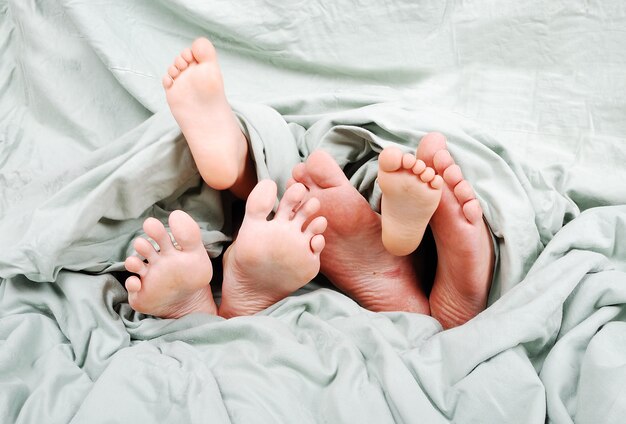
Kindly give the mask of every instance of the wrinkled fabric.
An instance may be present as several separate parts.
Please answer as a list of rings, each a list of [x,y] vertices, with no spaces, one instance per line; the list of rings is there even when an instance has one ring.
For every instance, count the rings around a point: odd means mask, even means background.
[[[68,0],[0,0],[0,415],[2,422],[346,422],[619,423],[626,414],[626,243],[626,119],[626,34],[626,7],[621,1],[493,3],[418,1],[279,2]],[[217,48],[229,100],[250,143],[258,177],[276,180],[281,195],[292,168],[318,147],[331,153],[375,210],[381,195],[376,183],[377,153],[392,143],[411,153],[425,133],[438,130],[447,136],[450,151],[476,192],[496,241],[498,258],[488,309],[465,325],[445,332],[432,317],[405,313],[371,313],[336,291],[312,287],[253,316],[230,320],[196,313],[178,320],[161,320],[132,312],[118,276],[146,217],[153,216],[165,223],[170,210],[183,209],[199,222],[207,252],[216,259],[232,237],[232,197],[203,185],[185,141],[166,105],[160,79],[174,57],[197,36],[208,36]]]

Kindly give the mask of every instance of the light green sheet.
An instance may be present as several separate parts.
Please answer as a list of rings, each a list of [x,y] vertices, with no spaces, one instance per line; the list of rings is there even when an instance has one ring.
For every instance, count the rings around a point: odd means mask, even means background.
[[[621,2],[483,2],[393,1],[299,2],[245,1],[0,0],[0,422],[341,422],[620,423],[626,415],[626,143],[626,6]],[[363,309],[342,294],[315,286],[254,316],[230,320],[196,314],[177,320],[160,320],[133,313],[117,277],[146,216],[165,220],[171,209],[184,209],[200,222],[209,254],[216,258],[230,237],[229,212],[232,200],[202,185],[185,142],[166,106],[159,79],[175,55],[197,36],[212,38],[218,50],[228,95],[251,142],[259,178],[273,178],[283,188],[292,166],[318,147],[327,150],[349,171],[352,183],[377,207],[376,152],[393,142],[411,151],[427,131],[440,131],[448,137],[450,151],[474,187],[498,243],[499,257],[488,309],[464,326],[444,332],[432,317],[400,313],[375,314]]]

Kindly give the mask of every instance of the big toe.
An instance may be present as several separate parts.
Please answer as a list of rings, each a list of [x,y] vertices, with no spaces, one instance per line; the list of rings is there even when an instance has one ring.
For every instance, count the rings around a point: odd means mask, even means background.
[[[391,147],[387,147],[380,153],[379,158],[379,167],[381,171],[388,172],[393,172],[398,170],[402,167],[403,153],[398,147],[393,146]]]
[[[199,226],[193,219],[193,218],[186,213],[180,210],[176,210],[171,213],[169,217],[169,225],[176,242],[183,251],[187,250],[191,250],[202,245],[201,235]]]
[[[269,214],[272,210],[276,201],[277,195],[277,186],[272,180],[261,180],[254,188],[248,197],[246,204],[246,216],[250,216],[255,218],[266,219]]]
[[[433,167],[433,159],[436,153],[441,150],[446,149],[446,140],[445,136],[440,133],[436,132],[432,132],[425,135],[421,140],[417,149],[416,155],[418,159],[423,160],[428,167]]]
[[[306,162],[306,172],[318,186],[324,188],[337,187],[347,182],[347,179],[339,166],[332,156],[323,150],[315,150],[309,157]]]
[[[194,57],[199,63],[216,60],[216,51],[212,43],[207,39],[202,37],[195,40],[192,45],[191,49]]]

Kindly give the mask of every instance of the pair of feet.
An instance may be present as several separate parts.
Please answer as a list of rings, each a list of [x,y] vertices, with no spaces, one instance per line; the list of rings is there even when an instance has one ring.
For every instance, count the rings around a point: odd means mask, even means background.
[[[225,255],[224,292],[220,312],[227,316],[253,313],[266,307],[307,282],[321,269],[337,286],[365,307],[377,311],[400,310],[433,314],[446,328],[464,322],[485,307],[493,265],[493,249],[480,207],[469,185],[447,151],[443,136],[429,133],[421,142],[416,155],[404,155],[395,149],[387,149],[381,154],[379,180],[383,193],[383,218],[371,210],[367,202],[351,185],[333,159],[323,152],[314,152],[307,161],[294,169],[293,178],[273,220],[265,220],[275,200],[276,190],[271,182],[261,182],[248,197],[247,211],[239,236]],[[201,174],[209,186],[218,189],[229,189],[244,198],[254,186],[245,139],[227,102],[214,48],[207,39],[198,39],[176,59],[163,81],[169,105],[187,140]],[[160,246],[159,254],[146,240],[134,242],[136,249],[149,263],[130,257],[126,263],[128,270],[140,276],[128,278],[129,301],[136,310],[164,317],[177,317],[193,311],[218,312],[210,292],[211,264],[201,243],[197,224],[183,212],[177,211],[170,218],[170,227],[180,249],[174,247],[164,227],[156,220],[148,219],[143,228]],[[429,302],[419,284],[410,258],[391,255],[408,253],[418,244],[430,216],[439,258],[435,281]],[[322,219],[316,218],[314,197],[322,203],[318,215],[328,217],[328,228],[323,236]]]

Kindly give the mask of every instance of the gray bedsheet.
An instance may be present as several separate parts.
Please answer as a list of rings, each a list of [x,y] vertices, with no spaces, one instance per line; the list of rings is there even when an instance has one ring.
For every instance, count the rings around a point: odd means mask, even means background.
[[[626,139],[626,8],[621,1],[496,3],[418,1],[279,2],[68,0],[0,0],[0,422],[341,422],[620,423],[626,415]],[[292,166],[318,147],[327,150],[349,171],[352,183],[377,207],[376,152],[393,142],[411,152],[427,131],[439,131],[447,135],[451,152],[474,187],[498,243],[499,256],[488,309],[466,325],[444,332],[432,317],[402,313],[371,313],[337,292],[315,286],[254,316],[231,319],[195,314],[176,320],[160,320],[132,312],[117,276],[147,215],[164,220],[172,209],[183,208],[200,222],[208,252],[216,258],[231,237],[228,211],[233,200],[202,185],[185,142],[164,101],[159,78],[174,56],[197,35],[210,37],[218,49],[228,95],[249,138],[260,178],[273,178],[283,188]]]

